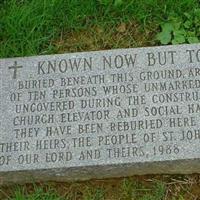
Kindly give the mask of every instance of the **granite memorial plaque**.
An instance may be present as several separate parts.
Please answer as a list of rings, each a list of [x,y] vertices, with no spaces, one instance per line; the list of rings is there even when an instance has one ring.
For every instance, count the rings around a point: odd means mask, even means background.
[[[0,81],[1,85],[0,96],[1,108],[0,125],[0,183],[27,182],[35,180],[46,180],[65,181],[124,176],[137,174],[174,173],[200,173],[200,44],[172,46],[126,49],[41,56],[4,59],[0,59]]]

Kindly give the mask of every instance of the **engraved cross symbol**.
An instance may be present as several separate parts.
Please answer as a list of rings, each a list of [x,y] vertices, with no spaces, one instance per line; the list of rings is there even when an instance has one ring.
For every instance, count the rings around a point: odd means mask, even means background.
[[[23,68],[23,66],[19,66],[17,65],[17,61],[15,61],[14,64],[15,65],[8,68],[10,69],[14,69],[13,78],[14,79],[16,79],[17,75],[17,71],[19,68]]]

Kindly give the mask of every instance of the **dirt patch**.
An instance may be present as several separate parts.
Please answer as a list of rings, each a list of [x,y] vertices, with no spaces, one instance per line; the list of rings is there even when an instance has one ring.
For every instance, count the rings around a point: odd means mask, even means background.
[[[59,40],[55,41],[54,40],[54,44],[58,50],[58,53],[69,52],[76,52],[87,51],[102,50],[120,48],[129,48],[147,46],[151,46],[155,45],[154,37],[156,32],[156,28],[152,29],[149,25],[147,29],[141,27],[141,25],[135,22],[131,22],[127,23],[121,23],[113,27],[101,26],[95,26],[91,27],[86,30],[84,30],[77,32],[61,32]]]

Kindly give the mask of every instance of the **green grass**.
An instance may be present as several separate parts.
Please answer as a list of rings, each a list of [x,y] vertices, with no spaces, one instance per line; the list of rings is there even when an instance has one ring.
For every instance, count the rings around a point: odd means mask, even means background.
[[[155,33],[158,28],[160,22],[167,19],[170,14],[174,13],[177,15],[181,15],[185,12],[192,13],[199,5],[198,0],[171,0],[147,0],[143,1],[139,0],[124,0],[121,4],[117,6],[110,0],[106,5],[102,3],[102,0],[8,0],[4,1],[1,1],[0,8],[0,57],[30,56],[30,55],[58,53],[58,47],[55,42],[64,35],[67,39],[70,32],[76,33],[84,30],[90,33],[90,29],[94,26],[98,26],[104,29],[108,28],[112,29],[119,24],[123,22],[128,23],[132,21],[138,22],[143,33],[146,28],[151,28]],[[110,46],[115,45],[112,42]]]
[[[0,189],[0,195],[2,192],[1,199],[11,200],[61,200],[65,199],[61,197],[53,187],[47,186],[46,188],[44,187],[40,187],[33,184],[30,190],[30,187],[23,186],[16,186],[13,190],[12,194],[7,194],[6,191],[4,191]]]
[[[51,183],[29,184],[24,185],[20,186],[16,186],[0,188],[0,199],[3,200],[198,200],[200,197],[200,176],[198,175],[183,176],[173,175],[170,176],[164,175],[162,176],[142,176],[117,179],[112,179],[91,181],[76,183]]]
[[[64,198],[60,197],[59,196],[54,189],[50,188],[46,191],[44,191],[41,187],[37,187],[32,191],[34,192],[29,193],[20,188],[16,189],[16,190],[13,197],[9,198],[9,200],[64,200]]]
[[[158,182],[153,182],[152,186],[145,187],[138,182],[130,179],[123,179],[119,184],[118,192],[116,187],[113,191],[106,190],[106,187],[100,186],[85,185],[84,187],[80,188],[79,193],[75,193],[70,191],[70,188],[67,193],[64,190],[61,195],[53,186],[49,185],[37,186],[33,184],[32,188],[28,187],[21,187],[17,186],[12,194],[10,194],[10,198],[7,194],[7,200],[79,200],[77,199],[84,200],[105,200],[109,199],[108,197],[108,193],[113,193],[112,200],[162,200],[166,192],[166,188],[164,183]],[[115,192],[117,195],[119,196],[115,196]]]
[[[165,182],[157,181],[154,182],[152,187],[146,187],[142,184],[139,182],[135,182],[130,179],[124,179],[122,183],[121,190],[122,197],[121,200],[130,200],[128,199],[135,200],[162,200],[164,197],[166,193],[166,187],[164,183]]]

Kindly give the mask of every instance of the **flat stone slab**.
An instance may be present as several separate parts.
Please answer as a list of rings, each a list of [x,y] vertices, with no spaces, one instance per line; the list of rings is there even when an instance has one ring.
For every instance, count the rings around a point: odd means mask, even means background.
[[[113,50],[18,58],[0,59],[0,77],[1,85],[0,96],[1,108],[0,125],[0,180],[2,184],[47,180],[68,181],[105,178],[110,177],[128,176],[136,174],[175,173],[200,173],[200,56],[200,44]]]

